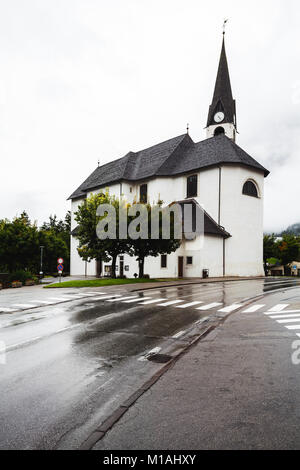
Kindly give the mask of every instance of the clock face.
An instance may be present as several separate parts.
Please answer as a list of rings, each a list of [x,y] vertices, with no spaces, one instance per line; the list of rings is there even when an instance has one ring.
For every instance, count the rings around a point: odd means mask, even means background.
[[[224,120],[224,116],[225,117],[223,112],[217,112],[214,117],[215,122],[220,123]]]

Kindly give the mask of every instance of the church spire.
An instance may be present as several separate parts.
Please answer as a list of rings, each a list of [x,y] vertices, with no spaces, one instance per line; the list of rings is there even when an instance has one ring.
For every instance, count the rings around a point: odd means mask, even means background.
[[[207,125],[207,130],[208,138],[222,133],[235,140],[236,128],[236,108],[235,101],[233,98],[228,65],[225,46],[225,29],[223,35],[223,39],[221,53],[218,70],[213,99],[209,109]]]

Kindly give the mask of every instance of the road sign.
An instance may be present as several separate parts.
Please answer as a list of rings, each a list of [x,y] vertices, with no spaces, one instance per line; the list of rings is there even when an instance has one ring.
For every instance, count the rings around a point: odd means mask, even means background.
[[[57,267],[57,270],[60,271],[58,272],[63,271],[64,267],[62,264],[59,264]]]
[[[57,262],[59,265],[64,263],[64,262],[63,258],[58,258]]]

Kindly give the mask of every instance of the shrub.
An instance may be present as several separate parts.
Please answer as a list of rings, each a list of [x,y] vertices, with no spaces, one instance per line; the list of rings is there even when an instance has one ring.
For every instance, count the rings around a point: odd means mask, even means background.
[[[22,270],[18,270],[10,274],[9,279],[12,282],[17,281],[22,282],[23,285],[25,285],[26,281],[33,278],[33,276],[31,272]]]

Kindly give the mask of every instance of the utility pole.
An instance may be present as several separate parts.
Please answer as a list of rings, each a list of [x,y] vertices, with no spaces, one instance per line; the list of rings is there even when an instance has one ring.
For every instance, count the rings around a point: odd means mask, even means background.
[[[40,266],[40,280],[42,280],[43,274],[43,254],[44,246],[40,246],[41,251]]]

